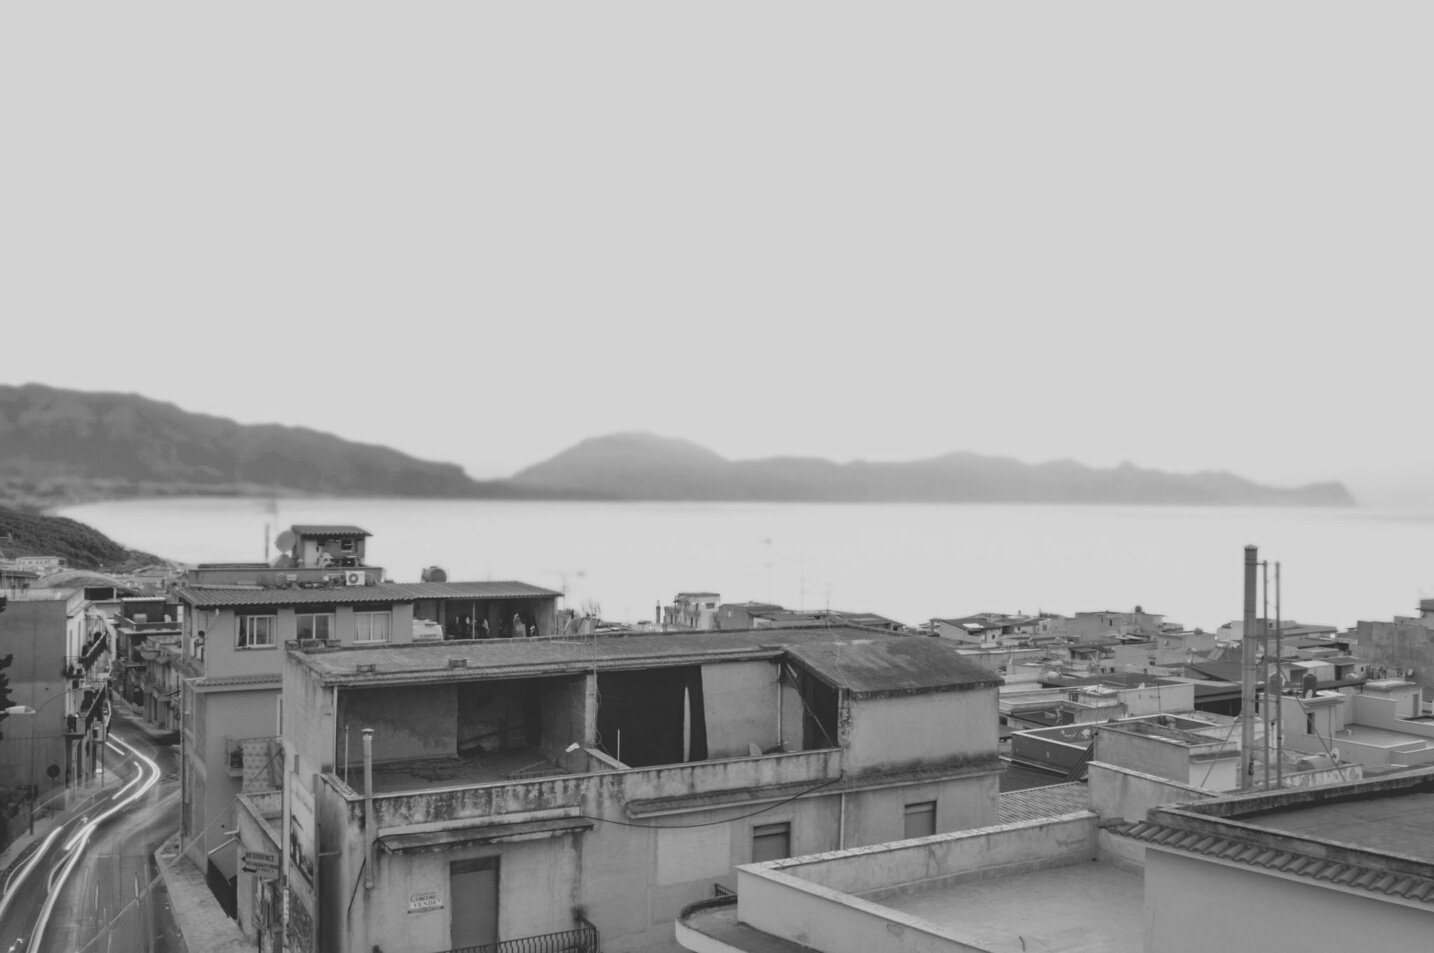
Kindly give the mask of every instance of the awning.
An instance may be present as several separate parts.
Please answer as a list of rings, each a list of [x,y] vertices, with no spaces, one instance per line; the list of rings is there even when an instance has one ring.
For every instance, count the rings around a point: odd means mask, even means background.
[[[378,843],[388,853],[420,852],[441,850],[456,846],[501,843],[539,839],[590,830],[595,822],[580,816],[514,824],[498,824],[416,833],[379,835]]]

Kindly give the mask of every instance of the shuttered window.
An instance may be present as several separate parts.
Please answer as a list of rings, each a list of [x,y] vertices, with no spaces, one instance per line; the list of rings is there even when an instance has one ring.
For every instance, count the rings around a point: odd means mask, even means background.
[[[936,801],[926,801],[904,805],[904,839],[929,836],[936,833]]]
[[[791,856],[790,843],[790,822],[754,826],[752,838],[752,863],[782,859]]]

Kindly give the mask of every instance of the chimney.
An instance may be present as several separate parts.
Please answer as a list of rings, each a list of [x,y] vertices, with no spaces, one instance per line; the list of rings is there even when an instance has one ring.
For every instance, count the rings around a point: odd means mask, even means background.
[[[1244,567],[1244,596],[1241,665],[1241,774],[1238,787],[1244,791],[1253,785],[1254,721],[1256,715],[1255,686],[1256,640],[1258,636],[1256,616],[1257,556],[1257,546],[1247,544],[1245,548]]]

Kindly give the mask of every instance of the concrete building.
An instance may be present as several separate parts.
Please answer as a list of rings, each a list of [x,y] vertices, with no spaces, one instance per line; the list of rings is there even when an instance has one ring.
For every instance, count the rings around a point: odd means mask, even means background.
[[[672,924],[684,905],[735,885],[734,864],[994,824],[999,773],[995,718],[998,679],[938,641],[843,628],[719,632],[672,632],[578,640],[291,649],[285,654],[283,743],[288,762],[282,794],[242,798],[244,851],[283,851],[290,911],[286,948],[299,951],[442,950],[556,934],[567,943],[633,951],[670,945]],[[273,909],[258,876],[239,890]],[[364,730],[371,729],[372,774],[363,762]]]
[[[1165,628],[1164,615],[1145,612],[1142,607],[1137,606],[1130,612],[1109,610],[1081,611],[1063,621],[1060,633],[1082,640],[1110,637],[1135,636],[1145,638],[1153,638]]]
[[[282,554],[272,563],[209,563],[193,568],[174,595],[182,617],[178,652],[159,644],[146,660],[151,699],[146,712],[162,726],[173,703],[171,673],[181,678],[181,830],[189,859],[210,876],[212,883],[236,884],[240,860],[235,843],[235,797],[243,791],[267,788],[269,772],[278,764],[279,699],[285,643],[316,646],[408,644],[445,628],[448,638],[511,634],[520,619],[524,631],[553,630],[557,592],[518,582],[382,583],[383,569],[367,562],[367,531],[347,525],[297,525],[276,540]],[[235,898],[225,889],[219,899],[233,911]],[[414,626],[415,619],[434,620],[438,626]]]
[[[940,638],[948,639],[967,645],[985,648],[1013,645],[1049,630],[1050,617],[1033,617],[995,613],[979,613],[955,618],[934,618],[930,620],[935,635]]]
[[[9,679],[12,704],[31,707],[37,714],[4,716],[4,738],[0,742],[0,785],[20,789],[36,784],[39,801],[72,783],[77,764],[72,752],[78,730],[80,696],[77,679],[68,678],[67,647],[71,632],[83,632],[85,603],[81,590],[29,589],[3,593],[7,598],[5,611],[0,613],[0,656],[12,655],[11,665],[5,672]]]
[[[685,909],[675,929],[679,944],[696,953],[795,953],[802,950],[932,953],[1021,950],[1098,950],[1113,953],[1204,953],[1209,950],[1295,949],[1336,953],[1351,949],[1424,949],[1434,925],[1434,843],[1430,840],[1426,806],[1434,795],[1434,772],[1425,771],[1351,783],[1226,798],[1139,772],[1093,762],[1089,807],[977,829],[738,867],[736,896],[699,902]]]
[[[1309,695],[1289,695],[1282,699],[1280,710],[1285,749],[1308,756],[1325,756],[1337,763],[1352,762],[1369,767],[1405,767],[1434,765],[1434,718],[1423,715],[1422,689],[1414,683],[1400,679],[1366,681],[1358,692],[1318,691]]]
[[[672,604],[665,608],[659,621],[663,624],[685,629],[710,630],[718,627],[718,610],[721,596],[714,592],[682,592],[675,596]]]

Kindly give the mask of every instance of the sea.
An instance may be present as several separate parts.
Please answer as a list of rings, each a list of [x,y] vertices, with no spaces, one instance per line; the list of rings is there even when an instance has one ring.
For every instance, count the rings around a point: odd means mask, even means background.
[[[1339,509],[947,504],[666,503],[366,499],[166,499],[87,504],[58,511],[95,527],[128,547],[184,562],[260,561],[278,554],[264,542],[294,523],[353,523],[369,531],[368,560],[395,581],[416,581],[426,567],[439,566],[450,580],[520,580],[562,592],[567,606],[621,622],[645,621],[680,591],[716,592],[723,601],[765,601],[791,608],[874,612],[908,624],[987,611],[1013,613],[1127,610],[1139,606],[1189,628],[1213,629],[1242,614],[1244,546],[1252,543],[1269,566],[1269,607],[1274,615],[1276,563],[1280,569],[1279,609],[1286,620],[1349,627],[1362,620],[1417,614],[1419,599],[1434,596],[1434,513]]]

